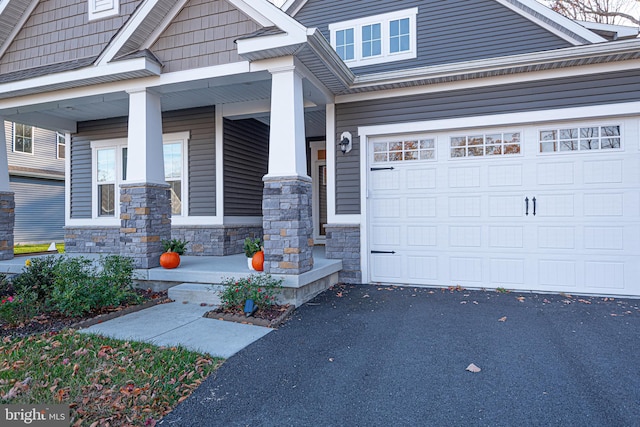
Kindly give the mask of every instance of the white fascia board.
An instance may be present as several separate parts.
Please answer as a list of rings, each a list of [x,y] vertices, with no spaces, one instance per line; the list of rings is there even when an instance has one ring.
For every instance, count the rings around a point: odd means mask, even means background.
[[[33,112],[25,112],[16,117],[10,116],[5,116],[6,119],[17,122],[34,126],[40,128],[62,132],[77,133],[77,122],[72,120],[53,116],[45,113]]]
[[[450,82],[426,85],[418,85],[393,89],[373,90],[365,92],[336,96],[335,104],[399,97],[464,89],[475,88],[533,81],[547,80],[570,77],[630,70],[640,70],[640,59],[611,63],[605,63],[539,71],[533,71],[487,77],[455,80]]]
[[[265,0],[252,0],[248,1],[242,0],[226,0],[230,3],[243,12],[260,25],[264,27],[278,26],[273,19],[273,11],[264,8],[262,3],[267,3]],[[266,5],[277,9],[277,7],[269,3]]]
[[[140,47],[141,50],[148,49],[153,45],[169,26],[184,7],[188,0],[178,0],[170,10],[165,16],[161,22],[154,30],[144,43]]]
[[[129,39],[144,21],[156,5],[159,0],[143,0],[143,3],[138,7],[133,16],[128,19],[112,41],[109,44],[105,49],[96,62],[96,65],[100,66],[105,65],[111,61],[122,47]]]
[[[160,75],[160,66],[156,63],[146,58],[136,58],[128,60],[119,61],[98,67],[87,67],[82,69],[53,74],[33,78],[15,82],[11,82],[0,84],[0,93],[13,92],[41,87],[45,90],[48,86],[52,86],[72,82],[92,79],[145,70],[156,75]]]
[[[167,85],[186,82],[204,80],[211,78],[230,76],[250,72],[250,63],[246,61],[162,74],[160,75],[80,87],[19,97],[0,99],[0,110],[10,110],[19,108],[24,105],[29,105],[63,101],[64,100],[97,95],[104,95],[112,93],[138,89],[142,87],[149,88],[156,88]],[[83,74],[87,69],[79,70],[75,80],[81,80],[87,77]],[[33,88],[35,78],[19,82]],[[135,60],[113,62],[100,68],[110,67],[114,65]],[[0,93],[8,84],[13,91],[13,82],[0,86]],[[17,114],[18,110],[14,112],[10,111],[4,114]],[[146,58],[135,58],[137,62]]]
[[[599,30],[604,31],[613,32],[617,33],[618,37],[631,37],[639,35],[639,28],[637,27],[618,25],[592,22],[576,20],[578,24],[588,29]]]
[[[514,11],[544,28],[575,45],[580,45],[584,44],[583,39],[591,43],[599,43],[606,42],[607,40],[583,27],[572,20],[552,10],[535,0],[516,0],[514,1],[524,7],[519,7],[508,0],[495,0],[504,6]],[[571,37],[571,35],[538,18],[527,11],[526,8],[532,10],[536,13],[541,15],[550,21],[576,35],[578,37]]]
[[[39,3],[39,0],[32,0],[31,2],[20,18],[16,23],[13,28],[13,29],[5,41],[0,46],[0,58],[2,58],[7,50],[10,46],[15,38],[31,15],[33,11]],[[3,0],[0,4],[0,13],[2,13],[3,9],[7,6],[10,0]]]
[[[480,116],[422,121],[404,123],[364,126],[358,128],[358,135],[361,139],[361,144],[366,144],[369,137],[374,136],[424,132],[426,130],[432,132],[459,129],[468,129],[488,127],[492,126],[521,125],[543,122],[547,122],[581,119],[640,115],[640,101],[624,103],[543,110]],[[361,152],[367,151],[361,148]]]

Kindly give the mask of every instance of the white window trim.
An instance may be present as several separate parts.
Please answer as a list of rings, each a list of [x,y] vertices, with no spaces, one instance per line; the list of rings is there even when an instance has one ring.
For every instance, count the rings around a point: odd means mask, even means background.
[[[122,163],[122,148],[128,147],[127,138],[105,140],[91,141],[92,183],[91,224],[98,225],[120,225],[120,204],[116,201],[114,211],[114,217],[104,217],[98,216],[98,192],[96,151],[100,149],[111,148],[116,148],[116,179],[115,183],[117,196],[118,196],[120,185],[128,182],[121,179]],[[190,136],[190,132],[182,132],[163,134],[163,144],[168,143],[182,142],[182,180],[181,185],[183,210],[181,215],[172,215],[172,223],[179,225],[182,223],[189,223],[188,218],[188,177],[189,177],[187,153]]]
[[[98,9],[96,6],[96,0],[88,0],[88,20],[92,21],[109,17],[119,15],[119,6],[120,0],[112,0],[112,5],[108,8],[102,8]]]
[[[354,28],[355,58],[352,60],[343,61],[350,67],[357,67],[415,58],[417,57],[417,37],[416,24],[418,11],[417,7],[408,9],[352,20],[335,23],[329,25],[330,37],[331,46],[336,50],[336,32],[350,28]],[[410,32],[410,50],[396,53],[390,53],[390,35],[389,22],[395,20],[409,18]],[[382,54],[377,56],[364,58],[362,56],[362,26],[381,23],[382,45]]]
[[[29,155],[33,156],[35,151],[35,127],[33,126],[20,123],[16,123],[14,122],[12,126],[12,152],[15,153]],[[32,130],[31,143],[31,152],[18,151],[15,146],[16,140],[16,125],[18,125],[19,124],[23,126],[30,126]]]
[[[66,135],[62,133],[58,132],[56,132],[56,158],[58,159],[62,159],[66,158],[67,153],[66,152],[66,146],[67,148],[66,141]],[[60,152],[60,145],[63,145],[65,148],[65,156],[64,158],[59,156]],[[60,137],[62,137],[65,142],[64,143],[60,143]]]

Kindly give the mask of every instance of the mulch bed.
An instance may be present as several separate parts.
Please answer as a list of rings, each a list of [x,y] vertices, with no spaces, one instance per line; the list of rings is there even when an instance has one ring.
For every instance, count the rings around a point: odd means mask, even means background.
[[[220,308],[205,313],[203,317],[239,323],[266,327],[275,328],[282,324],[295,309],[295,306],[288,304],[286,305],[274,305],[268,308],[257,310],[253,315],[248,317],[240,309],[226,309]]]
[[[167,297],[167,291],[156,292],[149,290],[136,289],[136,292],[144,298],[144,302],[140,304],[107,308],[89,313],[84,316],[78,317],[68,317],[58,313],[47,313],[36,316],[26,323],[13,327],[6,325],[0,325],[0,337],[10,336],[15,337],[24,337],[40,333],[49,332],[56,332],[68,328],[85,328],[100,323],[162,303],[171,302]]]

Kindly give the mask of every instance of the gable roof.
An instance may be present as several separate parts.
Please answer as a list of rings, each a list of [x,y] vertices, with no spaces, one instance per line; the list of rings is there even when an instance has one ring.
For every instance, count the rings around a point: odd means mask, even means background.
[[[37,5],[39,0],[0,0],[0,56],[1,58],[7,49]]]
[[[531,21],[575,45],[606,42],[606,40],[584,27],[539,3],[535,0],[491,0],[497,2],[519,14],[525,18]],[[288,0],[281,8],[288,14],[293,17],[311,0]]]

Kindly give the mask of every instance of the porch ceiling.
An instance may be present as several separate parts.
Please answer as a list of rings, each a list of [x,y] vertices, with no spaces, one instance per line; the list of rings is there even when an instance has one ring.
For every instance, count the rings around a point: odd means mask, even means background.
[[[216,78],[157,86],[152,89],[161,95],[162,111],[171,111],[206,106],[226,104],[248,103],[261,100],[263,105],[268,106],[271,95],[271,78],[267,72]],[[65,99],[61,100],[9,108],[0,109],[0,115],[7,120],[19,122],[53,130],[74,132],[76,123],[109,118],[127,116],[129,111],[129,99],[125,89],[113,92]],[[311,94],[314,89],[310,82],[304,81],[304,92]],[[260,114],[251,113],[268,121],[268,110]],[[318,118],[316,114],[312,120],[316,130]]]

